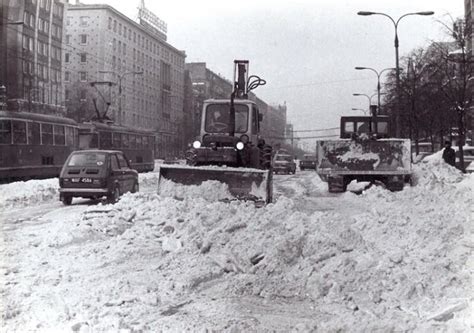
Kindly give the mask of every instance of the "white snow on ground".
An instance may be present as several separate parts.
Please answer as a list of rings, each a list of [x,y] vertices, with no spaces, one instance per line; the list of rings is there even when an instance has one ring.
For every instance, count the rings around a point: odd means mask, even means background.
[[[472,218],[474,175],[464,175],[438,159],[414,166],[416,185],[396,194],[375,186],[358,195],[348,192],[341,195],[330,195],[315,172],[303,172],[294,176],[274,176],[276,202],[261,208],[245,202],[220,202],[215,200],[223,189],[212,183],[194,187],[186,192],[169,184],[169,193],[156,194],[157,173],[148,173],[140,177],[141,193],[127,194],[115,205],[76,205],[55,209],[39,218],[28,221],[4,214],[2,226],[0,295],[4,306],[1,325],[2,331],[79,331],[83,332],[128,331],[253,331],[383,332],[387,331],[464,332],[472,331],[472,252],[474,248]],[[44,181],[45,186],[35,188],[39,194],[57,186]],[[25,198],[35,197],[33,189]],[[0,206],[9,198],[3,195]]]
[[[32,180],[21,182],[16,182],[8,184],[0,185],[0,210],[9,207],[22,207],[41,202],[50,201],[54,199],[59,201],[59,182],[58,178],[50,178],[52,179],[40,180]]]

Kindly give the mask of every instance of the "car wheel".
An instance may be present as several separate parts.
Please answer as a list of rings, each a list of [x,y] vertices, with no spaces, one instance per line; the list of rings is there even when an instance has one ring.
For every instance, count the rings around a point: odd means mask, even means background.
[[[118,185],[117,184],[114,188],[113,192],[111,193],[107,196],[108,202],[112,204],[117,202],[119,200],[120,194],[120,189]]]
[[[132,188],[131,194],[132,193],[140,192],[139,191],[139,186],[138,182],[135,182]]]
[[[66,195],[62,197],[61,200],[62,201],[64,205],[71,205],[72,201],[72,196],[68,195]]]

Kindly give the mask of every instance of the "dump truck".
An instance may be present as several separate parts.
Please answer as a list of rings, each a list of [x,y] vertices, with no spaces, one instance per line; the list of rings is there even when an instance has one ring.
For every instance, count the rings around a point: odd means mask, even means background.
[[[317,172],[322,179],[327,182],[329,192],[344,192],[351,181],[356,180],[382,184],[392,191],[399,191],[404,188],[404,184],[410,180],[411,174],[411,144],[409,139],[391,138],[389,116],[341,116],[340,139],[316,141],[317,155]]]
[[[272,181],[272,147],[268,145],[260,134],[260,127],[264,116],[260,112],[256,103],[248,98],[248,93],[259,86],[265,84],[264,80],[254,75],[248,76],[249,61],[245,60],[234,60],[234,88],[229,99],[210,99],[204,101],[201,115],[200,132],[189,149],[185,152],[186,166],[164,165],[160,167],[159,185],[164,179],[185,185],[198,185],[207,180],[215,180],[227,184],[229,191],[235,199],[250,200],[261,203],[272,203],[273,186]]]

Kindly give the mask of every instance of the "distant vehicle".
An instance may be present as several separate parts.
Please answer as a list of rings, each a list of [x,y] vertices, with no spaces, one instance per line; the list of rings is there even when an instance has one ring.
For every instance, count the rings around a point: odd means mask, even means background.
[[[60,189],[60,200],[66,205],[71,205],[73,197],[78,197],[96,199],[106,197],[109,203],[115,203],[123,193],[129,192],[136,193],[139,189],[138,172],[131,167],[123,152],[114,150],[80,150],[72,153],[67,159],[61,171],[59,179]]]
[[[299,162],[300,170],[311,169],[316,169],[316,155],[314,154],[306,154],[302,157],[304,158]]]
[[[386,116],[352,116],[348,117],[341,117],[341,130],[340,139],[317,141],[317,171],[319,176],[328,183],[329,192],[345,192],[348,184],[353,180],[371,182],[369,183],[382,182],[390,191],[399,191],[403,189],[404,183],[410,180],[411,174],[411,144],[409,139],[399,139],[391,138],[390,119]]]
[[[293,159],[292,155],[277,153],[274,158],[273,163],[273,169],[274,173],[278,173],[295,174],[296,170],[296,164]]]

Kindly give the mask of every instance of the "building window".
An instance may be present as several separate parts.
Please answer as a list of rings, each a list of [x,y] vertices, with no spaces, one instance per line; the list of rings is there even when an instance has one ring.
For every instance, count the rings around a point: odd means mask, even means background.
[[[119,23],[119,35],[122,35],[122,25],[123,24]]]
[[[111,30],[112,28],[112,19],[110,16],[108,19],[108,29]]]
[[[70,54],[69,53],[65,53],[65,61],[67,64],[70,60]]]
[[[84,82],[87,81],[87,73],[85,72],[79,72],[80,76],[80,81]]]
[[[64,81],[66,82],[70,82],[70,73],[69,71],[65,71],[65,77]]]
[[[68,16],[66,19],[66,25],[69,26],[71,25],[72,17]]]
[[[87,62],[87,54],[85,53],[81,53],[80,58],[81,63],[83,63]]]
[[[113,22],[113,31],[116,32],[117,30],[117,22],[115,19]]]
[[[30,38],[24,35],[23,36],[23,49],[27,50],[29,45],[29,41],[27,40]]]
[[[80,100],[82,101],[86,101],[87,91],[84,89],[80,91]]]
[[[34,15],[30,15],[30,27],[34,28],[35,26],[35,17]]]
[[[70,90],[66,89],[65,92],[65,99],[67,102],[70,98]]]
[[[66,44],[68,44],[69,45],[71,41],[71,35],[67,35],[66,34],[65,39]]]
[[[89,17],[87,16],[81,16],[80,19],[80,26],[84,27],[87,26],[88,26],[89,21]]]
[[[87,44],[87,34],[81,34],[80,37],[80,43],[83,45]]]

